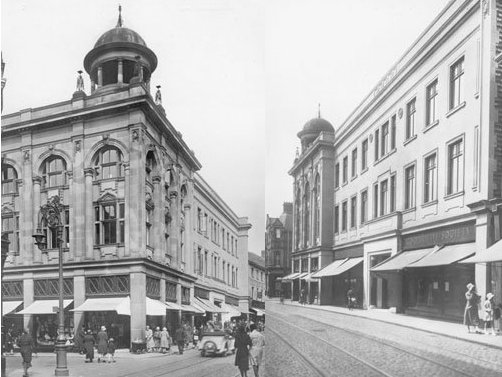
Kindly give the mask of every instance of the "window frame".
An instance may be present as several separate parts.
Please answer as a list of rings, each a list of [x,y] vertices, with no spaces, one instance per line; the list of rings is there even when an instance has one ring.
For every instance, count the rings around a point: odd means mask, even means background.
[[[446,196],[450,196],[458,194],[464,192],[465,186],[465,141],[464,134],[463,134],[451,140],[446,143],[446,165],[447,171],[446,178],[446,182],[445,186]],[[458,174],[457,179],[456,179],[458,187],[456,191],[452,191],[451,183],[452,177],[451,175],[452,171],[452,163],[450,153],[451,147],[460,143],[462,148],[456,158],[458,159],[458,168],[457,166]]]
[[[465,55],[463,55],[458,58],[450,65],[449,70],[449,111],[461,106],[465,102],[464,85],[465,80],[463,78],[465,71]],[[462,69],[460,73],[455,73],[455,68],[460,65]],[[456,84],[458,81],[458,89]]]
[[[435,149],[423,156],[423,167],[424,165],[423,174],[423,204],[425,205],[436,202],[438,197],[437,193],[438,163],[438,151],[439,150]],[[430,184],[428,181],[429,176],[428,175],[429,170],[434,170],[431,176],[433,180],[432,189],[432,196],[433,197],[429,198],[429,193],[428,188]],[[429,169],[427,163],[428,160],[434,156],[435,162],[434,169]]]
[[[94,202],[94,227],[93,240],[95,246],[125,244],[125,200],[117,200],[115,201]],[[110,224],[115,222],[115,242],[106,242],[105,235],[105,223]],[[117,218],[109,220],[104,219],[104,206],[114,206]],[[96,211],[97,207],[99,211],[99,218],[96,220]],[[99,228],[99,232],[97,232],[98,226]],[[100,240],[97,240],[98,236]]]
[[[403,167],[404,172],[403,176],[404,178],[404,210],[410,210],[416,207],[416,181],[417,167],[416,160],[408,164]],[[413,168],[413,175],[412,179],[408,179],[408,171]],[[408,186],[411,180],[411,187]],[[408,197],[408,194],[411,194],[411,197]]]
[[[438,78],[433,79],[426,87],[425,98],[426,102],[425,117],[425,127],[427,128],[437,123],[438,121],[438,113],[437,109],[438,101]],[[430,92],[433,87],[435,89],[433,93]],[[431,119],[431,107],[433,115]]]
[[[414,97],[406,103],[406,118],[405,137],[405,141],[407,141],[413,138],[416,134],[416,97]]]

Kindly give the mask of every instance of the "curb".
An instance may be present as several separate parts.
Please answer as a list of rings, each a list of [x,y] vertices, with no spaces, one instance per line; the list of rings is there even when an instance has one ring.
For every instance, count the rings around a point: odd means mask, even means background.
[[[443,336],[458,340],[464,341],[488,347],[496,349],[502,350],[502,345],[495,345],[487,343],[472,339],[468,339],[461,337],[421,328],[410,325],[408,325],[397,323],[387,320],[376,318],[372,318],[368,316],[346,313],[337,311],[333,311],[326,308],[324,308],[320,305],[314,307],[310,306],[302,306],[305,308],[316,310],[322,310],[328,312],[335,313],[351,317],[357,317],[379,322],[384,323],[391,324],[402,327],[417,330],[424,332]],[[295,307],[300,305],[293,304],[284,302],[284,305]]]

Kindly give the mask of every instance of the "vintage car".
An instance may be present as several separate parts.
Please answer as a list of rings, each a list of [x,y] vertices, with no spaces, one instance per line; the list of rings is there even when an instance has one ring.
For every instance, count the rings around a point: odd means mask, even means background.
[[[222,331],[214,331],[212,332],[206,332],[202,333],[201,339],[198,344],[198,348],[201,352],[202,357],[210,355],[215,355],[226,356],[228,352],[235,352],[234,345],[234,338],[226,332]]]

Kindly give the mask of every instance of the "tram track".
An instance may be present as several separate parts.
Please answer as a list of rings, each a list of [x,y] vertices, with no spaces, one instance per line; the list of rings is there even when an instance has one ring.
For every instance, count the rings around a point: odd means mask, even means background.
[[[478,377],[478,374],[472,374],[458,369],[446,364],[412,351],[408,349],[404,349],[399,346],[392,344],[375,337],[356,331],[347,329],[303,316],[295,314],[291,316],[329,327],[338,331],[342,331],[348,334],[352,337],[363,338],[368,346],[367,341],[376,343],[379,350],[386,347],[399,352],[428,363],[448,371],[456,376]],[[358,362],[363,364],[375,371],[380,375],[389,376],[395,376],[370,362],[361,359],[360,355],[357,355],[323,338],[314,332],[314,330],[307,330],[281,318],[269,311],[267,316],[281,322],[304,334],[307,334],[321,342],[342,352]],[[271,330],[269,325],[266,330]]]

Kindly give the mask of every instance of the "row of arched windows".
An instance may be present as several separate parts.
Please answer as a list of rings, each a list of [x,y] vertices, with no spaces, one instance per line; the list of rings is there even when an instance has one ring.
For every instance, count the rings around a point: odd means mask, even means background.
[[[317,174],[312,189],[307,181],[303,189],[303,194],[300,188],[297,189],[295,199],[295,238],[296,248],[315,246],[320,244],[320,217],[321,197],[320,178]]]

